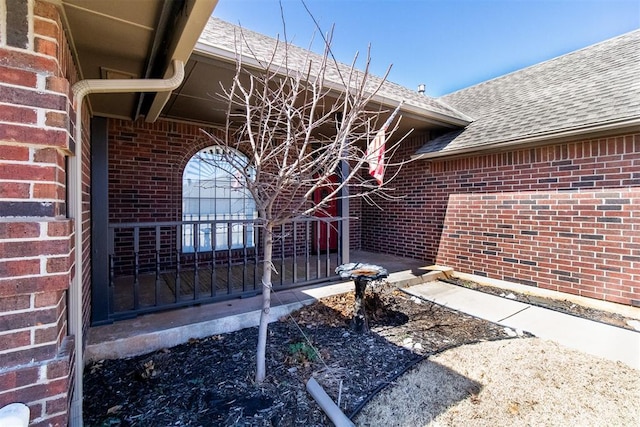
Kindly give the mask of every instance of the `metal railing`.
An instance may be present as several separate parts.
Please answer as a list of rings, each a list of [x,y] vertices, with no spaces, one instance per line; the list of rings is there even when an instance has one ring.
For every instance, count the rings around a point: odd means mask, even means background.
[[[262,291],[261,280],[263,263],[262,244],[264,233],[259,220],[221,219],[211,220],[130,223],[110,223],[108,236],[109,290],[108,313],[111,320],[133,317],[140,314],[258,294]],[[311,217],[294,221],[275,228],[272,263],[276,271],[272,277],[272,285],[276,290],[336,279],[335,267],[341,264],[342,217]]]

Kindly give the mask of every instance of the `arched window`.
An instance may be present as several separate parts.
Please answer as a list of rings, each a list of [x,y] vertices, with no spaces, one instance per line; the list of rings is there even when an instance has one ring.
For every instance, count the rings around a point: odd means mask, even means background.
[[[182,252],[194,252],[196,244],[199,251],[221,250],[254,246],[254,228],[252,220],[257,219],[257,212],[254,200],[243,184],[244,177],[236,168],[247,165],[247,158],[241,153],[217,146],[212,146],[199,151],[191,158],[184,169],[182,187],[182,221],[199,221],[189,224],[184,224],[182,234]]]

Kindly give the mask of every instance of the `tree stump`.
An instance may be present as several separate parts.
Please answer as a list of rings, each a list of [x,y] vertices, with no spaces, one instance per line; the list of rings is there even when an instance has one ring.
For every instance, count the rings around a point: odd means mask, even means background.
[[[354,313],[351,323],[351,327],[355,332],[362,333],[369,331],[368,322],[365,307],[365,293],[367,285],[374,281],[388,277],[388,273],[386,269],[380,266],[370,264],[354,263],[342,264],[336,268],[336,272],[342,277],[352,279],[355,284],[355,292]]]

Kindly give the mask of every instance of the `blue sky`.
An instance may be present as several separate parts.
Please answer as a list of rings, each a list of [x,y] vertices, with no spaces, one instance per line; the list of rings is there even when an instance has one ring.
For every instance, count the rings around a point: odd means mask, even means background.
[[[306,0],[306,4],[325,33],[334,24],[333,52],[340,62],[350,63],[358,51],[363,59],[370,44],[372,72],[380,77],[391,64],[390,80],[413,89],[424,82],[427,95],[436,97],[590,45],[633,30],[640,27],[640,0]],[[219,0],[214,16],[273,37],[284,34],[279,0]],[[282,0],[287,36],[296,45],[308,48],[313,38],[319,39],[313,22],[299,0]],[[316,51],[322,47],[317,42],[310,47]]]

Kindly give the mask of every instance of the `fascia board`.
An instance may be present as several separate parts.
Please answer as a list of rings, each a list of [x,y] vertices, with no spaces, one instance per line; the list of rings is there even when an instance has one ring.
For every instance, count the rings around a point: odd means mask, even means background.
[[[559,131],[548,132],[528,137],[501,141],[483,145],[443,152],[441,151],[430,153],[415,154],[411,156],[411,160],[428,160],[494,151],[503,151],[508,148],[517,148],[524,145],[531,144],[535,144],[572,139],[576,137],[608,132],[617,131],[621,133],[631,131],[640,131],[640,117],[634,117],[621,120],[585,126]]]
[[[169,48],[170,53],[163,77],[164,79],[173,72],[171,64],[176,60],[179,60],[186,64],[215,7],[219,0],[199,0],[190,3],[190,10],[185,14],[186,18],[181,23],[178,37],[173,40]],[[171,92],[161,92],[155,94],[153,101],[145,118],[145,122],[155,122],[169,99]]]

